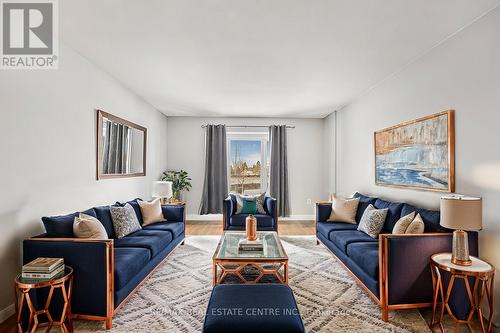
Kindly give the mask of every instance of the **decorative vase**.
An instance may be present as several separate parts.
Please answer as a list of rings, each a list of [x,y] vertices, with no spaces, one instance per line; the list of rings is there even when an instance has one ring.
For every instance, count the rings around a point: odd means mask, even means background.
[[[255,241],[257,238],[257,219],[252,215],[248,215],[246,219],[246,237],[248,241]]]

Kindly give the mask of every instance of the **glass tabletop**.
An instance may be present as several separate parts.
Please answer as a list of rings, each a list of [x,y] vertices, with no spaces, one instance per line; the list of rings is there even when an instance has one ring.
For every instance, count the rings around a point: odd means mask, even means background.
[[[245,232],[240,232],[226,231],[222,237],[214,257],[216,259],[287,259],[286,254],[281,244],[278,236],[276,232],[257,232],[257,240],[262,240],[263,244],[263,251],[259,252],[248,252],[250,251],[240,252],[238,248],[240,240],[244,240],[246,236]]]
[[[73,269],[69,266],[65,265],[64,271],[49,279],[26,278],[20,274],[15,278],[15,282],[20,285],[28,285],[35,288],[47,286],[52,284],[61,282],[66,280],[73,273]]]

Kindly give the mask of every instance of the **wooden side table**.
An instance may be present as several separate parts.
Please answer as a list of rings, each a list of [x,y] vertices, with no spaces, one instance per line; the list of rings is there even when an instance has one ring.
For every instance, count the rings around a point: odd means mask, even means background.
[[[17,323],[17,332],[23,332],[22,317],[23,309],[26,305],[29,311],[29,318],[27,332],[35,332],[38,327],[47,327],[46,333],[53,327],[59,326],[62,332],[73,332],[71,320],[71,307],[70,309],[73,278],[73,269],[69,266],[65,266],[65,270],[63,275],[55,279],[41,282],[33,282],[33,280],[24,278],[19,274],[15,279],[15,303]],[[48,296],[43,309],[37,310],[33,303],[30,295],[30,291],[39,288],[50,288]],[[63,301],[63,307],[60,318],[57,322],[50,313],[49,308],[56,289],[60,289]],[[39,316],[44,315],[48,321],[40,323]]]
[[[456,331],[458,332],[461,325],[466,325],[471,333],[473,330],[471,324],[475,313],[477,312],[479,322],[483,333],[487,333],[492,332],[494,275],[495,269],[492,265],[478,258],[471,256],[472,266],[462,266],[451,263],[451,253],[438,253],[431,256],[431,268],[434,294],[433,295],[433,308],[431,324],[431,329],[437,325],[443,333],[444,329],[442,322],[445,309],[448,313],[456,322]],[[458,319],[451,309],[448,303],[452,292],[454,284],[457,279],[463,279],[470,303],[470,309],[465,320]],[[481,304],[486,297],[490,312],[487,323],[484,322]],[[450,279],[448,283],[448,288],[444,289],[442,276],[440,270],[446,271],[450,273]],[[438,320],[435,316],[438,302],[441,303]],[[471,289],[470,278],[474,279],[473,285]]]

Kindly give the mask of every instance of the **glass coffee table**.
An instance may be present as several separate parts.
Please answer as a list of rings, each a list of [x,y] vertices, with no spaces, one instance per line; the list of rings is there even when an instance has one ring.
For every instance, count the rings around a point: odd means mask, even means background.
[[[238,249],[239,241],[246,238],[245,232],[231,231],[226,231],[221,238],[213,257],[213,284],[215,285],[223,283],[225,279],[237,277],[235,281],[252,284],[264,282],[263,278],[276,280],[271,282],[276,282],[284,284],[288,284],[288,258],[279,238],[276,232],[268,231],[257,232],[258,239],[263,241],[264,250],[260,252],[240,252]]]

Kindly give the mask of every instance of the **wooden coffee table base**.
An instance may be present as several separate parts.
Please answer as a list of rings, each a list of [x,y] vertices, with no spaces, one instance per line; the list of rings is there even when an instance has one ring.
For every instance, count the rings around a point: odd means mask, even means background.
[[[243,260],[221,259],[213,259],[213,285],[221,284],[227,276],[233,275],[239,278],[243,283],[250,284],[255,284],[261,281],[264,276],[274,276],[281,284],[288,284],[288,259],[284,260],[259,260],[258,262],[253,260]],[[252,280],[245,279],[242,272],[245,268],[250,266],[259,272],[258,276]]]

